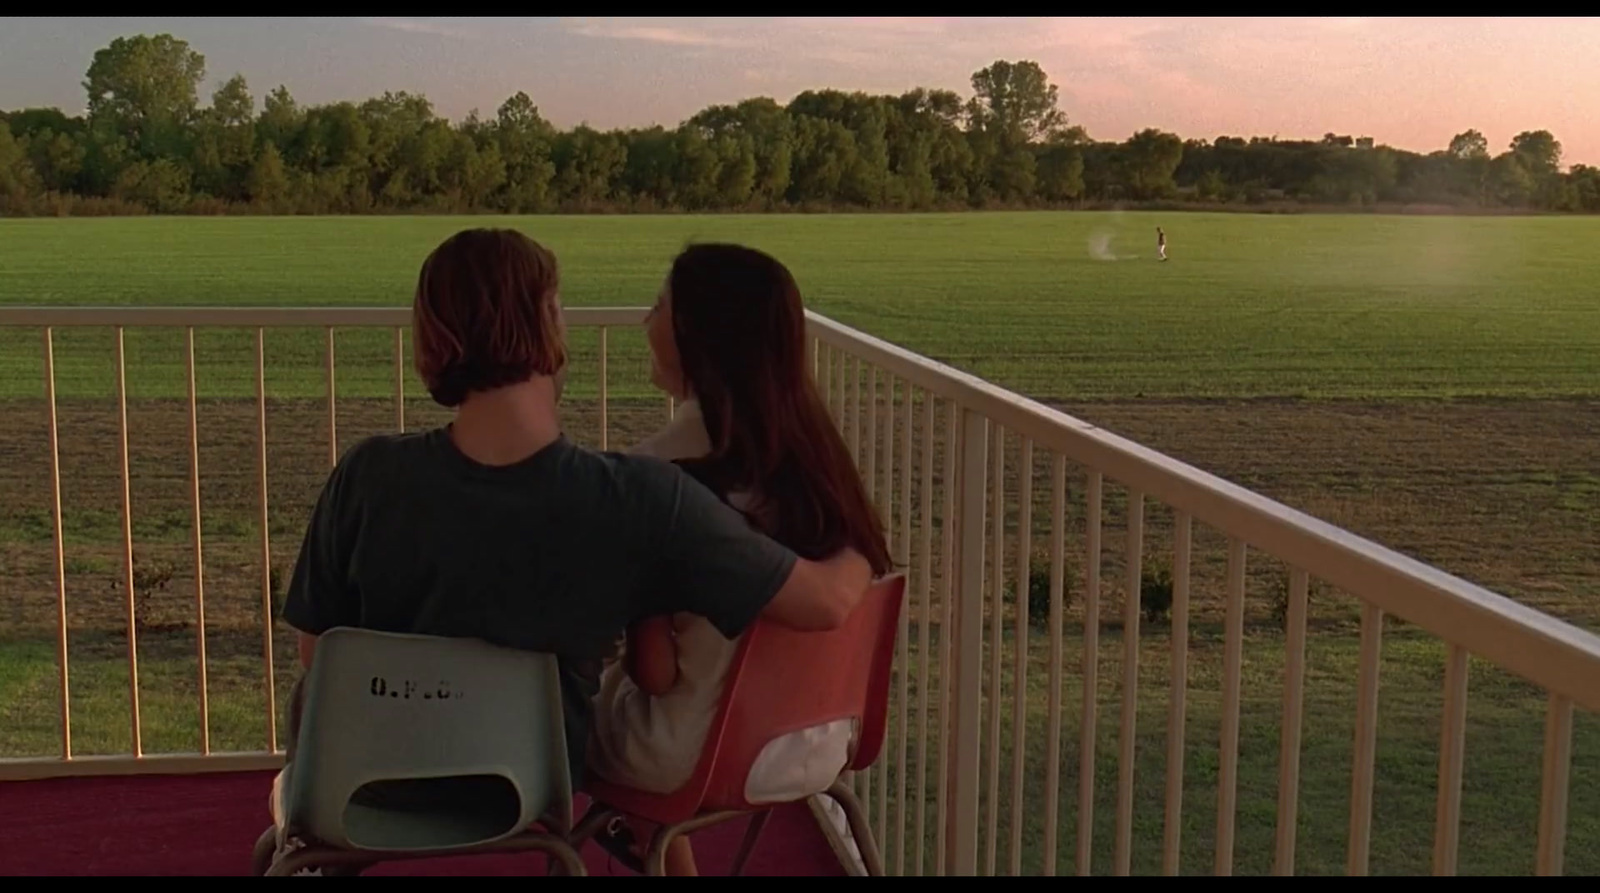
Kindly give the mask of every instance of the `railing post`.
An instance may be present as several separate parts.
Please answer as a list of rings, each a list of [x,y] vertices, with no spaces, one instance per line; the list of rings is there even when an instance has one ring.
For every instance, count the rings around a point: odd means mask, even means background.
[[[261,573],[261,617],[265,674],[267,736],[268,752],[277,752],[278,746],[275,677],[273,641],[273,596],[271,582],[271,555],[268,472],[267,410],[264,367],[265,363],[264,328],[256,328],[256,371],[259,522]]]
[[[64,559],[64,532],[60,477],[59,440],[52,328],[43,329],[45,387],[48,417],[53,534],[53,566],[57,613],[57,661],[59,677],[59,713],[61,721],[61,760],[72,760],[69,673],[68,622]]]
[[[201,521],[201,501],[198,436],[197,395],[195,367],[194,330],[192,326],[186,329],[186,345],[185,349],[188,405],[190,461],[190,480],[192,515],[192,540],[195,568],[195,624],[197,649],[200,743],[201,755],[210,755],[208,688],[204,591],[203,529]]]
[[[142,757],[142,731],[139,692],[137,633],[138,619],[135,585],[135,558],[133,549],[131,505],[131,479],[127,414],[127,392],[125,368],[125,350],[124,327],[115,328],[115,363],[121,474],[121,497],[120,501],[124,558],[123,564],[126,601],[127,653],[129,684],[132,757]]]
[[[982,659],[985,505],[988,420],[976,411],[961,409],[962,453],[959,512],[959,538],[954,613],[956,620],[951,719],[952,736],[948,808],[943,817],[946,824],[946,875],[970,878],[976,875],[978,842],[979,766],[982,702]]]
[[[599,443],[602,452],[609,449],[608,398],[608,327],[601,326],[599,330],[599,363],[598,374],[599,406]]]
[[[1536,876],[1560,876],[1563,872],[1564,848],[1567,829],[1573,714],[1573,702],[1560,695],[1551,693],[1548,703],[1544,743],[1542,782],[1535,869]]]
[[[335,345],[335,328],[329,325],[326,331],[326,346],[325,365],[327,400],[327,419],[329,439],[328,443],[329,469],[337,467],[339,458],[337,424],[337,399]]]
[[[396,432],[405,433],[404,400],[404,329],[397,327],[393,332],[394,401],[395,419]]]

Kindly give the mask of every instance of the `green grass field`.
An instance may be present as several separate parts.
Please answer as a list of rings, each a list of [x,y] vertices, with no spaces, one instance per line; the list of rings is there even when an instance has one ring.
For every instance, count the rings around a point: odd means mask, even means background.
[[[422,258],[462,226],[516,225],[558,253],[568,306],[647,306],[675,252],[689,240],[734,240],[768,249],[794,269],[809,306],[863,330],[991,379],[1575,623],[1600,630],[1600,228],[1600,219],[1047,213],[977,214],[470,218],[197,218],[0,220],[0,305],[407,306]],[[129,739],[114,382],[108,331],[57,331],[74,741],[77,753],[126,753]],[[264,748],[252,333],[198,332],[212,748]],[[146,752],[193,750],[198,746],[186,417],[180,332],[128,332],[133,523],[139,562],[166,562],[175,572],[141,621],[139,655]],[[39,332],[0,329],[0,757],[50,755],[58,745],[55,597]],[[1469,698],[1461,871],[1525,875],[1533,865],[1544,698],[1535,688],[1475,662]],[[1390,625],[1384,639],[1372,871],[1415,875],[1429,870],[1443,681],[1443,647],[1414,627]],[[1318,591],[1312,600],[1298,856],[1302,874],[1343,871],[1354,729],[1357,638],[1352,599]],[[327,464],[322,332],[294,329],[267,334],[271,565],[287,572]],[[1236,858],[1239,873],[1264,873],[1270,867],[1284,642],[1262,585],[1270,563],[1251,556]],[[1186,742],[1184,872],[1210,871],[1220,711],[1222,541],[1204,528],[1196,532],[1195,620]],[[1094,870],[1110,871],[1120,684],[1120,490],[1107,488]],[[1142,639],[1133,867],[1143,874],[1159,869],[1165,740],[1167,628],[1152,623]],[[341,446],[392,424],[389,334],[341,330],[338,343]],[[1571,875],[1600,873],[1600,718],[1582,715],[1576,728],[1566,868]],[[665,405],[646,385],[646,355],[637,331],[610,335],[612,446],[627,446],[660,423]],[[1035,629],[1028,652],[1024,869],[1035,872],[1041,859],[1047,647]],[[1066,615],[1059,872],[1071,872],[1076,822],[1081,591],[1073,592]],[[567,419],[582,440],[594,440],[596,334],[576,329]],[[1005,640],[999,866],[1009,862],[1011,658],[1016,643]],[[291,638],[280,627],[275,646],[279,706],[295,673]],[[407,413],[411,428],[441,420],[412,376]],[[1146,554],[1170,550],[1169,516],[1151,509]],[[1168,230],[1172,261],[1154,260],[1155,224]],[[1074,478],[1070,518],[1081,519],[1082,486]]]
[[[1030,213],[1026,214],[540,217],[495,220],[522,229],[554,249],[563,265],[563,299],[572,306],[649,305],[674,253],[690,240],[736,240],[767,249],[792,267],[810,307],[1038,398],[1082,399],[1148,397],[1242,397],[1587,396],[1600,392],[1599,219]],[[485,218],[179,218],[0,221],[0,304],[324,306],[408,305],[422,258],[447,234]],[[133,393],[181,393],[181,359],[168,340],[130,339],[129,355],[138,365]],[[9,332],[0,343],[0,395],[38,394],[37,345]],[[274,361],[308,370],[281,383],[283,395],[319,393],[320,339],[309,335],[272,343]],[[108,351],[77,351],[71,334],[63,336],[63,393],[100,388]],[[248,355],[250,340],[211,335],[200,346],[207,369]],[[201,388],[247,388],[249,376],[216,371]],[[1153,230],[1158,221],[1169,230],[1172,261],[1155,262]],[[350,388],[383,387],[382,378],[349,381]]]

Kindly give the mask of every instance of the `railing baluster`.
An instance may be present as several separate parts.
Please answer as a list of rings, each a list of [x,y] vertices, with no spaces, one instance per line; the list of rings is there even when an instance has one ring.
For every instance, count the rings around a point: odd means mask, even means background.
[[[131,523],[131,475],[130,471],[125,364],[124,329],[119,326],[115,332],[115,354],[121,476],[121,519],[123,540],[126,605],[127,640],[132,753],[134,757],[142,756],[142,742],[138,676],[137,643],[137,617],[134,577],[135,573]]]
[[[72,760],[70,709],[68,634],[64,557],[64,537],[60,477],[59,442],[52,328],[46,327],[43,331],[44,373],[48,412],[53,538],[53,555],[56,590],[57,624],[57,658],[59,682],[59,712],[61,720],[61,760]]]
[[[935,399],[932,393],[924,392],[921,446],[921,472],[919,497],[921,524],[919,540],[920,552],[916,583],[920,609],[917,633],[918,640],[917,651],[918,677],[917,691],[918,733],[916,739],[917,778],[915,792],[915,816],[913,826],[913,874],[920,877],[924,871],[925,850],[927,763],[930,702],[930,627],[932,623],[932,593],[933,466],[935,457]]]
[[[326,345],[325,370],[326,378],[329,449],[329,468],[337,467],[339,454],[338,449],[336,395],[335,329],[331,326],[326,328]]]
[[[950,827],[946,865],[950,874],[961,877],[975,876],[977,868],[982,697],[984,597],[984,539],[987,429],[990,423],[981,413],[956,406],[961,417],[962,437],[959,570],[960,582],[955,595],[956,635],[960,638],[953,654],[955,677],[951,771],[952,803],[945,822]]]
[[[853,355],[841,349],[836,370],[836,392],[835,397],[837,409],[841,422],[841,430],[848,439],[848,430],[843,426],[848,424],[849,401],[848,397],[849,387],[853,365]]]
[[[1049,624],[1049,673],[1044,841],[1042,873],[1047,877],[1056,875],[1060,772],[1061,728],[1061,685],[1063,672],[1062,635],[1065,590],[1066,459],[1063,454],[1055,452],[1052,463],[1051,554]]]
[[[1103,479],[1100,472],[1089,472],[1087,491],[1087,583],[1084,598],[1081,723],[1076,871],[1079,876],[1090,876],[1092,864],[1092,854],[1097,722],[1099,615],[1102,535]]]
[[[1286,625],[1286,660],[1283,722],[1281,731],[1279,765],[1280,769],[1275,855],[1273,873],[1279,876],[1294,876],[1298,805],[1298,789],[1303,721],[1303,693],[1305,670],[1309,582],[1307,572],[1293,567],[1290,575]]]
[[[667,411],[667,419],[670,423],[675,417],[677,402],[674,397],[669,395],[666,399]]]
[[[989,718],[987,745],[987,819],[985,861],[985,875],[995,875],[997,859],[1000,783],[1001,733],[1001,654],[1003,647],[1005,563],[1005,431],[998,423],[990,423],[992,478],[990,518],[992,543],[991,547],[990,596],[988,623],[990,636],[988,655],[988,702]]]
[[[825,406],[831,415],[836,419],[836,415],[833,410],[831,388],[832,378],[832,368],[834,351],[831,346],[819,340],[817,348],[818,352],[814,380],[815,384]]]
[[[858,473],[862,466],[861,443],[860,399],[862,363],[858,357],[851,357],[851,372],[846,395],[849,408],[849,439],[852,461],[856,463]],[[865,481],[870,496],[871,483],[870,474]]]
[[[868,500],[876,509],[880,518],[884,516],[883,501],[878,492],[876,471],[877,463],[877,395],[878,371],[876,367],[869,364],[865,368],[866,406],[864,441],[864,453],[857,452],[857,459]],[[870,766],[861,770],[857,776],[860,800],[870,822],[874,814],[873,775],[882,773],[884,766],[880,763],[877,774]],[[883,841],[883,830],[880,823],[875,832],[878,841]],[[861,364],[858,360],[858,375]]]
[[[210,754],[207,655],[204,591],[203,532],[202,528],[198,440],[197,397],[193,326],[186,329],[186,359],[190,460],[190,479],[192,514],[192,539],[195,567],[195,609],[198,676],[199,720],[201,738],[200,751],[202,755]]]
[[[833,392],[836,379],[835,368],[836,362],[840,352],[837,348],[823,341],[822,346],[821,368],[817,380],[819,394],[833,421],[837,427],[839,418],[836,411]]]
[[[1565,838],[1567,831],[1568,798],[1570,785],[1571,745],[1573,718],[1573,703],[1563,696],[1551,694],[1548,701],[1542,772],[1541,797],[1536,858],[1536,874],[1540,876],[1560,876],[1563,872]]]
[[[1032,540],[1033,477],[1034,445],[1031,439],[1024,436],[1020,441],[1018,511],[1018,542],[1016,554],[1016,598],[1014,624],[1011,809],[1010,873],[1013,878],[1022,874],[1022,844],[1024,793],[1024,772],[1026,767],[1027,673],[1029,653],[1030,567]]]
[[[824,352],[821,364],[821,371],[817,383],[822,400],[829,413],[831,418],[837,427],[839,420],[834,397],[834,389],[837,378],[835,371],[835,366],[840,353],[838,349],[824,342],[822,346]]]
[[[866,373],[867,404],[866,408],[864,454],[861,458],[864,466],[863,479],[869,498],[877,508],[880,518],[883,516],[883,501],[878,491],[877,465],[878,371],[875,366],[868,366]]]
[[[404,329],[397,327],[394,331],[393,359],[394,377],[395,424],[397,432],[404,433],[405,429],[404,396]]]
[[[846,397],[848,380],[850,356],[848,352],[840,348],[837,352],[833,384],[833,400],[836,414],[839,420],[842,434],[848,435],[845,426],[847,422],[846,412],[848,405]]]
[[[1245,542],[1231,537],[1228,544],[1223,683],[1223,711],[1220,740],[1214,873],[1218,876],[1231,876],[1233,872],[1241,693],[1243,623],[1247,556]]]
[[[879,469],[881,473],[878,502],[884,525],[885,546],[890,556],[894,556],[893,423],[894,378],[884,369],[881,373],[884,387],[882,418],[882,454]],[[878,804],[876,839],[888,843],[888,819],[890,808],[888,778],[892,766],[890,749],[886,744],[879,770],[876,774],[877,790],[876,800]],[[877,380],[880,376],[875,375],[873,401],[874,408],[878,405]],[[903,722],[903,713],[898,717],[890,717],[891,722]],[[886,858],[889,851],[885,849],[883,854]],[[902,610],[901,621],[905,619]]]
[[[266,413],[264,328],[256,328],[256,363],[258,478],[261,574],[262,624],[267,710],[268,751],[277,752],[277,728],[274,657],[272,628],[273,612],[271,581],[271,556],[268,497],[268,463]]]
[[[1131,870],[1134,771],[1135,767],[1140,618],[1140,603],[1142,591],[1142,557],[1144,522],[1144,494],[1131,489],[1128,493],[1127,525],[1123,643],[1124,647],[1119,744],[1117,822],[1114,842],[1115,874],[1126,877]]]
[[[1437,799],[1433,873],[1437,876],[1454,876],[1457,872],[1462,775],[1464,761],[1465,725],[1468,681],[1468,652],[1459,646],[1451,645],[1447,651]]]
[[[1173,598],[1171,626],[1166,794],[1163,839],[1163,875],[1175,876],[1179,873],[1182,820],[1182,805],[1186,735],[1186,698],[1191,576],[1192,523],[1188,512],[1174,512]]]
[[[935,876],[945,875],[950,823],[949,786],[951,716],[954,699],[954,668],[955,602],[959,594],[954,579],[959,567],[956,561],[960,456],[960,412],[954,401],[946,400],[946,431],[944,455],[942,531],[941,535],[940,626],[940,659],[939,682],[940,702],[938,728],[938,769],[936,777],[936,803],[940,813],[935,832]]]
[[[1366,876],[1369,868],[1372,801],[1376,748],[1376,733],[1382,635],[1384,615],[1380,608],[1364,602],[1362,612],[1355,751],[1350,808],[1347,876]]]
[[[911,607],[907,606],[900,614],[896,663],[899,668],[898,751],[898,769],[896,777],[896,829],[894,838],[896,842],[895,876],[905,876],[906,852],[908,749],[910,719],[909,682],[910,678],[909,649]],[[903,403],[899,461],[900,552],[899,565],[909,570],[912,557],[911,543],[913,532],[912,497],[912,446],[915,418],[914,392],[910,380],[902,383]]]
[[[599,444],[602,451],[609,450],[608,397],[608,327],[602,325],[599,329],[599,359],[598,380],[599,402]]]

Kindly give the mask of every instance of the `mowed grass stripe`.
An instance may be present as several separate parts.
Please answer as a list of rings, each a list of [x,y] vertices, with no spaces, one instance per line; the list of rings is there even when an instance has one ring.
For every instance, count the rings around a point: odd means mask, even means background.
[[[446,235],[467,226],[515,226],[555,249],[563,268],[563,299],[569,306],[645,306],[653,300],[674,253],[689,241],[733,240],[769,250],[794,269],[810,307],[1033,396],[1048,398],[1582,396],[1600,394],[1600,305],[1593,284],[1600,280],[1600,218],[1301,216],[1062,212],[874,215],[37,219],[0,221],[0,305],[406,306],[422,259]],[[129,333],[130,390],[149,396],[182,396],[182,363],[176,333]],[[245,397],[253,385],[251,334],[215,332],[201,339],[202,394]],[[268,338],[277,396],[313,396],[321,390],[321,334],[307,329]],[[109,333],[65,333],[58,362],[63,397],[109,393]],[[386,334],[352,333],[341,338],[341,393],[378,397],[389,389]],[[2,331],[0,337],[0,397],[40,394],[37,332]],[[1155,262],[1152,231],[1158,222],[1170,233],[1172,261]],[[644,363],[643,342],[613,346],[613,364]],[[597,347],[592,333],[573,333],[580,360]],[[592,372],[578,363],[573,387],[586,394]]]

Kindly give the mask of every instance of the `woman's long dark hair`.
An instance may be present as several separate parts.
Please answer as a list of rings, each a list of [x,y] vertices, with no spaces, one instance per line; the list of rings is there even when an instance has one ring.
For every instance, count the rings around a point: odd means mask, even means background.
[[[891,566],[881,520],[870,502],[852,458],[816,388],[806,363],[804,310],[798,288],[788,269],[770,255],[735,244],[701,244],[688,248],[675,259],[669,278],[672,326],[682,372],[702,411],[712,450],[705,458],[681,463],[685,469],[720,494],[748,492],[758,500],[753,512],[764,532],[805,558],[820,559],[852,547],[867,559],[876,575],[888,572]]]

